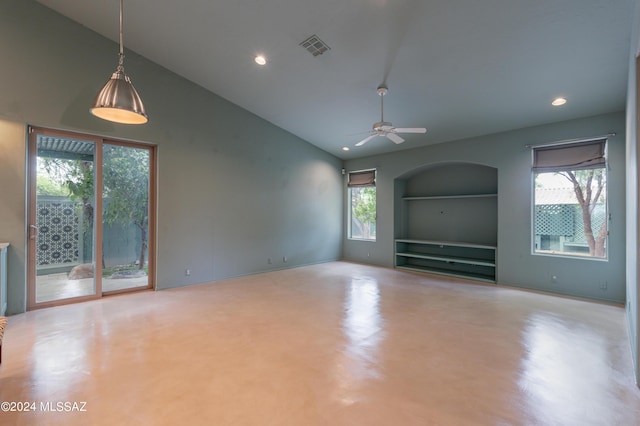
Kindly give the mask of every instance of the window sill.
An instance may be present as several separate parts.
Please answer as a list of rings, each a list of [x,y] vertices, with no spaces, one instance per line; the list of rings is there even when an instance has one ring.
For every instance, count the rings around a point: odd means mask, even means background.
[[[581,260],[608,262],[609,259],[606,257],[595,257],[587,255],[584,255],[576,253],[569,253],[550,251],[546,251],[542,252],[538,251],[534,251],[531,255],[538,256],[558,258],[567,258]]]

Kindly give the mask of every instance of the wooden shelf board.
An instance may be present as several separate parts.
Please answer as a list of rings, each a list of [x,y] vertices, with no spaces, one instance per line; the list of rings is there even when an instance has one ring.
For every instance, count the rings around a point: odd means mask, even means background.
[[[469,279],[486,282],[494,283],[496,282],[494,277],[483,276],[477,275],[471,273],[459,272],[455,272],[433,268],[420,267],[416,266],[408,266],[404,265],[402,266],[396,266],[397,269],[402,269],[425,273],[429,273],[434,274]]]
[[[457,195],[431,196],[414,196],[402,197],[402,200],[408,201],[431,200],[456,199],[482,198],[486,198],[497,197],[497,193],[492,193],[488,194],[479,194]]]
[[[495,267],[495,261],[488,260],[484,259],[478,259],[461,257],[449,256],[445,256],[429,254],[409,252],[397,252],[396,256],[433,260],[453,263],[457,263],[473,265],[480,266]]]
[[[487,245],[474,243],[462,242],[441,241],[427,240],[398,239],[394,242],[398,243],[421,244],[443,246],[460,247],[480,249],[496,250],[498,246],[492,245]]]

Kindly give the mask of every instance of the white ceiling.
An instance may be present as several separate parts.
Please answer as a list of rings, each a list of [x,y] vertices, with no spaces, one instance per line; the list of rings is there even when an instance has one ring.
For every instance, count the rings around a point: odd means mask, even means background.
[[[624,110],[634,0],[211,0],[124,0],[124,46],[339,157],[348,159],[557,121]],[[111,39],[118,42],[118,0],[38,0],[42,4]],[[390,89],[385,99],[385,119],[398,127],[428,127],[425,135],[404,135],[406,142],[398,146],[379,136],[360,148],[354,146],[380,117],[380,102],[375,88],[385,82]],[[332,49],[315,58],[298,44],[315,33]],[[556,96],[566,96],[569,102],[560,108],[549,105]],[[267,55],[268,64],[260,68],[253,60],[256,53]]]

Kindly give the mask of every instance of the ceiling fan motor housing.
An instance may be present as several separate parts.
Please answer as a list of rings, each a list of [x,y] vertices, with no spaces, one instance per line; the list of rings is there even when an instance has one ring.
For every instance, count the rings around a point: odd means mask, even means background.
[[[375,122],[373,126],[373,130],[377,132],[387,132],[391,130],[393,126],[392,127],[392,123],[388,122],[380,121],[382,122]]]

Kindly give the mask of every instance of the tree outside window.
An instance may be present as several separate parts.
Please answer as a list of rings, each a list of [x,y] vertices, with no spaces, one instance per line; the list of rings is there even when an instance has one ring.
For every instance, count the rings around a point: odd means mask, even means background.
[[[376,189],[375,185],[376,175],[376,170],[364,170],[366,171],[353,172],[349,173],[348,179],[349,199],[349,218],[348,235],[350,239],[375,241],[376,237]]]
[[[376,187],[357,187],[355,188],[350,188],[351,196],[351,233],[350,238],[355,239],[376,240]]]
[[[110,226],[116,224],[124,228],[133,224],[139,231],[139,248],[136,264],[137,269],[144,269],[147,265],[149,205],[149,182],[150,160],[149,152],[146,148],[142,149],[109,144],[105,144],[103,154],[103,223]],[[92,238],[94,213],[92,201],[95,193],[93,161],[75,159],[41,158],[39,164],[45,178],[38,176],[38,195],[66,195],[82,209],[85,238]],[[108,266],[102,258],[103,268]]]
[[[606,140],[600,140],[566,146],[546,148],[539,154],[534,148],[534,238],[534,249],[535,253],[573,255],[595,258],[607,258],[608,221],[607,196]]]

